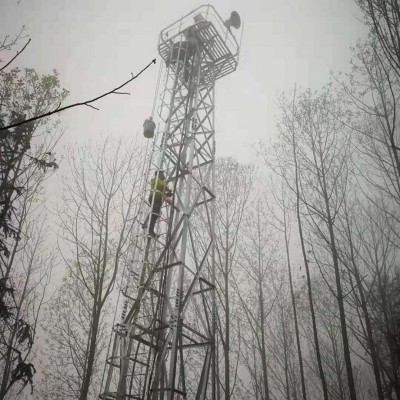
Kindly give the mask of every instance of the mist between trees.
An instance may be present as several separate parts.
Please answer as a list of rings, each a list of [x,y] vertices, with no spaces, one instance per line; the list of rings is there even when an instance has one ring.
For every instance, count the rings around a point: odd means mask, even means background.
[[[257,147],[262,166],[244,165],[231,158],[216,159],[216,220],[215,227],[217,302],[217,399],[294,400],[400,399],[400,159],[399,103],[400,91],[400,13],[397,1],[358,0],[372,34],[354,47],[350,74],[335,74],[322,90],[296,88],[278,98],[279,112],[274,145],[261,144]],[[95,399],[99,393],[108,341],[115,315],[116,294],[121,287],[123,268],[129,258],[133,229],[140,221],[137,207],[143,182],[144,149],[134,140],[127,142],[113,136],[72,150],[65,156],[68,173],[58,177],[57,143],[63,132],[60,122],[44,118],[6,130],[0,134],[1,173],[0,192],[0,264],[0,399]],[[51,111],[67,98],[68,92],[62,88],[56,71],[41,77],[33,69],[0,70],[0,125],[4,127]],[[52,219],[46,219],[46,198],[50,195],[47,181],[54,174],[62,187]],[[13,39],[0,42],[0,50],[13,50],[21,41],[22,34]],[[203,246],[200,234],[197,245]]]

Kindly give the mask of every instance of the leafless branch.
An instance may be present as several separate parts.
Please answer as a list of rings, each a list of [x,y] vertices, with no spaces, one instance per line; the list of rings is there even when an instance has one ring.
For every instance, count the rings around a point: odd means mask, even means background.
[[[125,86],[141,75],[144,71],[148,69],[151,65],[156,63],[156,59],[154,59],[138,73],[134,76],[133,73],[131,78],[119,86],[109,91],[90,100],[84,101],[69,105],[65,107],[58,107],[54,110],[38,116],[24,120],[24,121],[12,124],[8,126],[0,128],[0,131],[5,130],[19,126],[28,123],[35,121],[42,118],[47,117],[56,113],[59,113],[68,109],[75,107],[82,106],[84,105],[98,110],[98,109],[90,104],[99,100],[111,94],[123,94],[118,92],[118,90]]]
[[[22,49],[19,51],[17,51],[16,55],[4,66],[0,69],[0,71],[2,71],[12,63],[25,49],[31,41],[31,39],[29,39]]]

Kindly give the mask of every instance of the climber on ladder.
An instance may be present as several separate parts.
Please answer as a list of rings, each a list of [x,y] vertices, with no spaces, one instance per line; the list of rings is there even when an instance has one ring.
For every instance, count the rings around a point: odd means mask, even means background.
[[[168,187],[165,181],[166,177],[164,171],[160,170],[155,172],[154,176],[150,182],[150,192],[148,200],[152,208],[145,221],[142,225],[142,229],[146,230],[149,218],[150,218],[149,232],[149,236],[156,238],[160,237],[154,231],[154,227],[156,222],[160,215],[163,202],[172,196],[172,191]]]

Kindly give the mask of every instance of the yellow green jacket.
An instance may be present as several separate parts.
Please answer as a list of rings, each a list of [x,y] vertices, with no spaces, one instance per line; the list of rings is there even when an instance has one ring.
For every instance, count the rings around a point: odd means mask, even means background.
[[[161,199],[165,193],[171,192],[167,185],[163,180],[156,178],[152,178],[150,182],[150,195],[152,198],[153,194],[156,198]]]

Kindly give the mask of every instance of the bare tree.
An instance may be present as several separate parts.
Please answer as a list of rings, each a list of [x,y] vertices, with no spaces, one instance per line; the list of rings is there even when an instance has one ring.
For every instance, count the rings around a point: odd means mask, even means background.
[[[341,332],[340,320],[338,311],[336,298],[332,292],[326,289],[326,285],[322,277],[315,277],[313,280],[315,308],[315,312],[318,323],[319,340],[321,360],[323,364],[328,391],[329,398],[341,400],[347,400],[349,397],[349,391],[347,383],[346,367],[345,363]],[[307,339],[309,347],[315,351],[314,342],[311,338],[311,324],[309,320],[309,315],[306,302],[300,297],[299,304],[299,308],[301,312],[301,326],[304,337]],[[307,365],[310,370],[315,373],[318,371],[318,365],[314,357],[307,359]],[[362,393],[357,389],[357,394],[361,396]]]
[[[220,305],[217,326],[220,341],[223,349],[224,377],[223,387],[225,400],[231,399],[235,389],[238,361],[232,365],[233,343],[231,336],[231,329],[235,326],[232,305],[231,283],[232,275],[236,273],[236,266],[237,248],[244,212],[249,202],[254,176],[254,168],[248,165],[242,165],[232,159],[219,159],[216,168],[216,192],[217,196],[216,209],[216,279],[218,290],[218,301]]]
[[[353,165],[357,171],[358,189],[365,196],[359,201],[357,217],[353,216],[348,210],[343,214],[345,243],[342,251],[350,273],[349,280],[353,279],[354,290],[351,298],[355,306],[360,308],[359,326],[352,326],[355,336],[370,355],[374,373],[378,397],[391,396],[392,390],[398,393],[398,369],[392,338],[389,343],[377,334],[374,312],[380,303],[385,308],[387,298],[386,285],[379,285],[373,289],[373,282],[379,282],[382,275],[384,280],[395,279],[395,274],[383,272],[391,269],[387,256],[396,253],[399,245],[400,167],[398,143],[400,139],[397,116],[399,107],[400,85],[396,45],[397,38],[387,33],[398,30],[398,26],[391,25],[391,20],[397,13],[393,2],[377,2],[368,0],[359,2],[370,24],[374,39],[364,43],[359,43],[354,50],[353,64],[353,72],[344,79],[339,80],[342,95],[347,101],[354,118],[351,127],[354,133],[355,155]],[[386,350],[379,349],[379,343],[385,343]],[[359,214],[364,215],[365,223],[358,219]],[[389,324],[390,317],[385,321]],[[375,249],[372,256],[371,249]]]
[[[398,281],[399,267],[397,262],[398,242],[392,227],[388,223],[385,213],[375,207],[370,206],[364,213],[364,221],[354,221],[353,228],[358,239],[358,250],[355,257],[362,274],[353,267],[352,271],[355,281],[354,286],[359,290],[352,292],[353,300],[361,309],[361,317],[358,325],[352,327],[355,332],[355,337],[360,340],[364,348],[370,355],[374,370],[377,389],[383,391],[386,396],[392,397],[394,392],[397,398],[400,394],[399,373],[400,360],[398,350],[400,343],[400,339],[397,333],[399,328],[397,316],[399,311],[397,302],[398,296],[393,294],[398,288]],[[375,376],[379,372],[379,380]]]
[[[400,77],[400,7],[397,0],[356,0],[356,1],[363,13],[365,22],[370,29],[370,32],[374,38],[378,41],[386,57],[396,74]]]
[[[242,319],[247,329],[242,329],[243,342],[246,349],[243,353],[244,362],[247,367],[253,381],[252,385],[260,399],[267,400],[274,398],[271,391],[271,376],[277,372],[271,369],[268,360],[271,355],[268,342],[268,327],[267,319],[280,292],[282,284],[282,278],[277,272],[277,255],[278,242],[274,238],[275,230],[268,229],[267,216],[266,194],[262,193],[257,196],[259,200],[251,205],[251,210],[248,210],[243,236],[240,245],[240,258],[237,262],[240,267],[232,278],[235,285],[235,289],[241,309]]]
[[[358,317],[354,320],[358,322],[349,321],[349,326],[355,339],[358,340],[362,347],[370,356],[375,381],[376,391],[379,400],[384,400],[384,393],[382,384],[379,358],[375,341],[373,335],[373,326],[372,315],[369,304],[371,297],[369,279],[366,279],[368,275],[365,266],[364,248],[365,236],[368,236],[368,231],[373,229],[373,225],[364,222],[369,220],[368,215],[356,199],[351,204],[345,199],[339,220],[341,236],[338,241],[340,261],[347,267],[348,285],[351,289],[348,294],[346,301],[354,310]],[[360,358],[365,362],[364,356]]]
[[[318,376],[321,382],[324,399],[328,400],[328,390],[321,358],[318,334],[318,328],[315,314],[311,276],[304,232],[304,222],[305,206],[303,188],[304,183],[303,179],[301,158],[303,154],[302,150],[300,146],[303,143],[299,124],[297,107],[296,90],[290,103],[284,96],[280,99],[280,106],[282,114],[278,127],[282,140],[275,147],[272,162],[269,160],[266,151],[262,155],[267,163],[277,175],[281,177],[294,196],[294,208],[296,217],[302,256],[306,274],[308,299],[311,318],[314,344],[318,367]]]
[[[312,242],[314,246],[324,249],[324,260],[319,261],[326,267],[321,271],[326,279],[327,287],[334,291],[339,309],[344,358],[346,363],[347,381],[351,400],[357,399],[347,330],[343,286],[341,275],[343,267],[340,263],[337,246],[336,217],[341,208],[346,191],[349,173],[349,142],[346,122],[346,110],[330,94],[327,88],[319,94],[312,94],[309,90],[299,94],[291,101],[281,100],[283,119],[281,126],[281,135],[286,159],[292,151],[290,162],[294,169],[294,185],[297,199],[296,206],[301,245],[309,289],[311,284],[303,226],[305,221],[307,229],[312,235]],[[316,353],[321,377],[322,367],[319,351],[316,345]],[[317,329],[314,315],[312,316],[314,337]],[[327,396],[326,382],[322,378],[324,396]],[[334,279],[334,290],[330,283],[330,279]],[[300,211],[303,206],[303,216]],[[288,170],[287,166],[282,171]],[[293,187],[293,183],[287,182]]]
[[[284,180],[281,179],[280,182],[275,184],[276,193],[273,193],[275,199],[280,213],[273,212],[274,226],[283,234],[284,242],[284,251],[286,255],[286,259],[290,292],[291,301],[296,342],[299,368],[303,400],[307,398],[302,352],[296,302],[296,298],[293,280],[292,266],[290,252],[290,246],[291,220],[290,216],[291,212],[287,187]],[[284,322],[283,313],[281,313],[282,321],[282,327],[284,330]]]
[[[25,26],[22,26],[18,33],[12,36],[6,35],[0,39],[0,50],[3,54],[7,54],[7,52],[11,51],[16,44],[27,37],[25,34]],[[22,50],[18,51],[16,55],[9,60],[0,59],[0,64],[7,62],[5,65],[0,65],[0,72],[2,71],[13,62],[18,55],[22,52],[30,41],[30,38],[25,45]]]
[[[121,263],[129,247],[133,227],[136,220],[135,211],[135,200],[138,195],[138,185],[141,168],[140,148],[136,147],[134,141],[126,142],[121,139],[114,143],[114,138],[110,137],[94,149],[86,147],[71,152],[69,159],[70,175],[64,179],[63,207],[59,214],[60,233],[59,244],[67,270],[61,286],[49,312],[48,318],[56,323],[47,325],[46,330],[51,341],[50,350],[48,354],[50,362],[45,375],[52,384],[51,390],[59,392],[59,397],[64,398],[74,397],[84,400],[95,395],[99,387],[99,356],[104,347],[106,311],[110,303],[112,290],[115,285]]]
[[[302,199],[310,215],[310,221],[316,237],[321,240],[322,246],[326,246],[331,257],[335,282],[335,295],[339,309],[341,333],[343,344],[343,350],[347,374],[347,382],[350,398],[355,400],[357,395],[355,385],[348,338],[341,274],[341,269],[336,242],[335,226],[336,216],[339,211],[346,193],[348,174],[349,147],[345,125],[340,121],[341,117],[345,112],[338,103],[326,92],[314,97],[309,91],[300,96],[296,116],[299,131],[303,139],[303,148],[301,160],[302,166],[302,174],[301,183],[311,190],[302,190]]]

